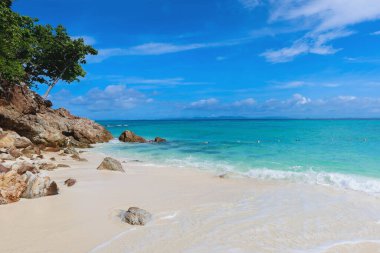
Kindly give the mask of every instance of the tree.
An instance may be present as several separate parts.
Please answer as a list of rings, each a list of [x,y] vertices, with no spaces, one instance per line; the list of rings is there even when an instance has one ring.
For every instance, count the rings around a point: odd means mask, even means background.
[[[79,77],[84,77],[86,73],[83,69],[81,65],[86,63],[85,57],[88,55],[94,55],[98,52],[92,47],[85,44],[83,39],[72,39],[68,34],[65,28],[62,25],[55,28],[49,26],[35,26],[35,35],[38,42],[35,51],[35,56],[31,62],[26,67],[26,71],[32,74],[33,81],[46,84],[49,86],[47,91],[44,96],[46,98],[49,94],[52,88],[61,80],[70,83],[74,81],[79,81]]]
[[[70,83],[74,81],[79,81],[79,77],[84,77],[86,73],[82,68],[82,64],[86,64],[86,55],[94,55],[98,52],[92,47],[85,44],[83,39],[74,39],[69,36],[65,28],[60,25],[55,28],[49,25],[39,25],[37,19],[19,15],[10,9],[12,0],[0,0],[0,83],[7,83],[13,85],[25,85],[29,86],[41,84],[48,84],[48,89],[44,97],[46,98],[53,87],[61,80]]]
[[[4,80],[15,83],[22,82],[27,79],[27,75],[23,66],[32,58],[33,45],[35,41],[33,34],[33,27],[36,20],[28,17],[18,15],[10,9],[11,1],[5,1],[1,0],[0,5],[0,80]]]

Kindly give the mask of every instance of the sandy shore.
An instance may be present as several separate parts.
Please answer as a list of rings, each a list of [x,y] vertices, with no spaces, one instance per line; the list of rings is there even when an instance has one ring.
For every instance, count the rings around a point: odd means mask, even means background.
[[[178,252],[372,252],[380,252],[380,199],[363,193],[290,182],[272,181],[259,181],[251,179],[233,178],[220,178],[214,174],[190,169],[159,167],[126,160],[123,164],[126,173],[95,170],[105,156],[92,152],[87,152],[81,155],[90,162],[73,161],[69,158],[56,155],[57,163],[66,163],[72,167],[58,169],[47,173],[60,186],[60,195],[31,200],[23,199],[18,203],[0,206],[0,252]],[[132,226],[120,221],[119,212],[132,206],[137,206],[147,210],[153,214],[153,220],[145,226]],[[70,177],[77,179],[77,184],[69,188],[62,183]]]

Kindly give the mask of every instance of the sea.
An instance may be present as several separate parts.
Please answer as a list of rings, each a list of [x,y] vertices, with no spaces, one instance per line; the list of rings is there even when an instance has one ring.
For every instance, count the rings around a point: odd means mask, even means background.
[[[329,186],[364,192],[373,195],[380,195],[380,120],[277,120],[149,120],[97,121],[112,133],[115,139],[109,143],[96,145],[95,150],[103,153],[136,161],[164,166],[174,166],[178,168],[191,168],[210,171],[220,174],[227,174],[264,180],[281,180]],[[167,139],[167,143],[155,144],[150,143],[140,144],[119,142],[117,138],[124,130],[130,130],[147,139],[153,139],[157,136]]]

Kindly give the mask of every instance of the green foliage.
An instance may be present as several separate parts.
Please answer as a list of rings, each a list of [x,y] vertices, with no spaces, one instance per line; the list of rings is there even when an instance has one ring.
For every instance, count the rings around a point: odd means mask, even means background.
[[[74,81],[79,81],[79,77],[84,77],[86,74],[81,65],[86,63],[85,57],[90,54],[94,56],[98,52],[92,47],[85,44],[83,39],[74,39],[69,36],[65,28],[59,25],[55,28],[49,25],[39,25],[36,19],[19,15],[10,9],[11,1],[0,0],[0,81],[6,81],[14,84],[23,83],[31,86],[39,83],[48,85],[52,87],[60,80],[70,83]]]

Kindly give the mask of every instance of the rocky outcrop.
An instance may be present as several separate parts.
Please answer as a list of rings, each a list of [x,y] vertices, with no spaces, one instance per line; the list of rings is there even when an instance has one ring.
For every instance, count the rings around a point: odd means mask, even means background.
[[[117,160],[110,157],[106,157],[98,167],[97,170],[107,170],[116,171],[125,172],[123,168],[121,163]]]
[[[148,223],[152,218],[152,215],[148,212],[145,210],[141,209],[137,207],[130,207],[126,213],[125,211],[124,215],[123,220],[131,225],[144,225]]]
[[[20,135],[27,138],[36,145],[41,145],[55,147],[64,147],[68,146],[87,147],[91,144],[99,142],[107,142],[113,138],[111,134],[104,128],[98,124],[90,120],[72,115],[66,110],[61,108],[56,110],[51,108],[51,102],[45,100],[36,93],[25,87],[16,86],[9,89],[0,89],[0,126],[5,130],[11,130],[16,132]],[[0,148],[4,145],[13,146],[17,145],[21,147],[28,144],[25,138],[23,143],[21,140],[15,143],[10,140],[1,138],[0,143]]]
[[[26,184],[26,188],[23,192],[21,196],[21,197],[31,199],[41,197],[54,195],[58,194],[58,188],[57,184],[53,181],[51,181],[50,177],[41,177],[28,171],[23,175],[24,181]]]
[[[119,136],[119,140],[123,142],[138,143],[144,143],[148,142],[147,140],[142,137],[137,135],[131,131],[130,130],[126,130]]]

